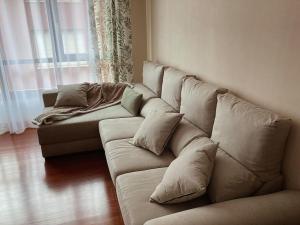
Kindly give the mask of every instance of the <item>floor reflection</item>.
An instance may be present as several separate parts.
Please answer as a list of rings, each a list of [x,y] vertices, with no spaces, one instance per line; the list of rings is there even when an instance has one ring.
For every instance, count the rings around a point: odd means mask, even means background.
[[[56,157],[45,160],[41,157],[40,147],[38,143],[35,130],[30,130],[21,135],[6,135],[0,136],[0,224],[95,224],[123,224],[114,188],[110,178],[106,163],[104,154],[100,152],[94,152],[69,156]]]

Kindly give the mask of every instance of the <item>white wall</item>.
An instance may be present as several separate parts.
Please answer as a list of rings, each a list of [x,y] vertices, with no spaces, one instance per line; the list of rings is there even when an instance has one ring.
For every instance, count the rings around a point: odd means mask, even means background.
[[[259,105],[275,111],[293,119],[294,126],[290,136],[284,166],[287,187],[300,189],[300,67],[300,0],[294,0],[154,0],[148,0],[147,9],[148,19],[148,57],[165,64],[171,65],[188,72],[199,75],[203,79],[214,83],[231,90],[240,96]]]

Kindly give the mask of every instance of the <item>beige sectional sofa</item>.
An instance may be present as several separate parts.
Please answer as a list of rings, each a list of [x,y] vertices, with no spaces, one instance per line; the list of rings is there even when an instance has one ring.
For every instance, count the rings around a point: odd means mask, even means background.
[[[44,157],[89,150],[104,149],[110,173],[115,186],[123,218],[126,225],[243,225],[295,225],[300,224],[300,191],[282,190],[282,184],[281,165],[286,137],[289,129],[289,121],[274,114],[242,101],[230,94],[223,95],[227,90],[199,80],[173,68],[165,68],[160,65],[146,62],[144,66],[143,84],[136,84],[134,89],[138,92],[143,94],[143,103],[139,116],[133,117],[120,105],[113,106],[96,112],[62,121],[49,125],[43,125],[37,130]],[[210,138],[219,144],[212,181],[205,195],[190,201],[174,204],[160,204],[149,201],[150,196],[161,180],[169,164],[199,139],[210,141]],[[153,110],[184,113],[184,117],[179,124],[169,141],[166,150],[159,156],[139,147],[134,146],[128,142],[135,134],[144,119]],[[44,93],[45,106],[50,107],[54,104],[56,96],[55,92]],[[265,127],[264,123],[270,123],[271,130]],[[257,163],[263,159],[267,163]]]

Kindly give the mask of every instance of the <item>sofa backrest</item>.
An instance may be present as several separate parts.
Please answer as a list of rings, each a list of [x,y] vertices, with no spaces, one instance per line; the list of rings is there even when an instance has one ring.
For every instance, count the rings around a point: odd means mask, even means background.
[[[181,93],[181,98],[180,113],[184,114],[184,118],[186,119],[205,132],[210,137],[214,121],[217,103],[217,95],[221,93],[226,93],[227,89],[220,88],[214,85],[200,80],[194,77],[184,77]]]
[[[148,61],[145,61],[143,67],[143,84],[150,89],[159,97],[161,96],[161,92],[163,76],[164,66],[159,64]]]
[[[180,107],[181,91],[183,78],[188,75],[185,72],[169,67],[165,69],[163,78],[161,98],[167,103],[172,106],[175,110],[179,111]]]
[[[157,98],[158,97],[154,92],[144,85],[139,83],[136,84],[135,83],[133,89],[138,93],[142,94],[143,95],[142,100],[143,100],[142,105],[142,106],[148,101],[153,98]]]
[[[267,110],[261,108],[254,105],[231,94],[228,93],[223,95],[218,95],[218,100],[215,121],[213,127],[211,139],[215,142],[219,143],[219,149],[217,153],[214,172],[212,178],[209,190],[209,194],[212,200],[217,202],[252,195],[263,187],[265,194],[271,183],[278,185],[281,175],[281,167],[286,140],[289,132],[291,121]],[[270,191],[275,191],[273,186]]]
[[[206,137],[208,138],[206,133],[188,121],[184,118],[179,122],[179,123],[170,140],[168,144],[168,146],[176,157],[178,157],[181,153],[183,151],[184,147],[188,145],[189,143],[198,138]]]
[[[147,117],[151,112],[155,111],[159,111],[167,113],[170,112],[177,112],[172,107],[160,98],[151,98],[153,99],[149,99],[142,108],[140,114],[142,115],[140,116]]]

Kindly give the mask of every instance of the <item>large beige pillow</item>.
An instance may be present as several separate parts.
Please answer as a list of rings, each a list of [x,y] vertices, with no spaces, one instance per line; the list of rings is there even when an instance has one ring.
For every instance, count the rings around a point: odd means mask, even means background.
[[[160,155],[163,151],[169,139],[172,135],[176,127],[180,121],[183,115],[178,113],[166,113],[158,111],[153,111],[144,120],[133,138],[131,142],[133,145],[147,149],[151,151],[157,155]]]
[[[215,156],[216,154],[217,144],[215,144],[207,138],[203,138],[199,139],[196,139],[184,148],[183,153],[171,163],[166,171],[160,184],[156,187],[155,191],[151,194],[150,200],[155,202],[168,204],[173,203],[177,203],[187,201],[199,197],[205,193],[210,180],[211,175],[213,168]]]
[[[217,95],[221,93],[226,93],[227,91],[226,89],[220,88],[212,84],[201,81],[193,77],[186,77],[183,82],[181,94],[181,98],[180,113],[183,113],[185,118],[196,126],[200,128],[205,131],[210,137],[214,121],[217,103]]]
[[[211,184],[209,188],[209,193],[212,200],[217,202],[251,195],[255,193],[266,184],[278,179],[281,175],[281,167],[286,140],[288,135],[291,121],[267,110],[261,108],[254,105],[231,94],[218,95],[216,115],[211,138],[214,142],[218,142],[220,148],[224,153],[218,152],[217,157],[216,164]],[[237,164],[234,168],[232,163]]]
[[[81,107],[87,107],[88,105],[87,96],[87,92],[89,87],[89,83],[84,83],[80,84],[60,85],[58,87],[58,93],[54,107],[62,107],[66,106]]]

